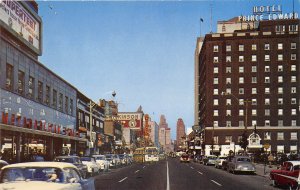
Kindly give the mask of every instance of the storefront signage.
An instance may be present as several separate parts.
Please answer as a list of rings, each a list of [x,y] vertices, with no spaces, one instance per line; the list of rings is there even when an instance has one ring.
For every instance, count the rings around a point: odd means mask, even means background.
[[[121,122],[122,125],[126,128],[134,129],[137,130],[141,130],[142,126],[142,122],[143,114],[141,113],[118,113],[118,114],[116,119]]]
[[[253,9],[253,14],[251,15],[244,15],[238,16],[239,23],[240,22],[251,22],[265,20],[271,20],[290,19],[298,19],[298,13],[294,12],[288,13],[282,13],[282,6],[280,5],[273,5],[269,6],[254,6]]]
[[[4,22],[7,26],[17,33],[30,44],[39,51],[40,51],[40,28],[41,26],[39,21],[27,10],[25,8],[21,3],[13,0],[0,0],[0,20]]]

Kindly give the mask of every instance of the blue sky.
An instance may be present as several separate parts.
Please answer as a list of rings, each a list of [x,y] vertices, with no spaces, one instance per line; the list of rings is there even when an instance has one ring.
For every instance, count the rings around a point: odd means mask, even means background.
[[[202,34],[210,32],[210,2],[212,6],[212,29],[215,33],[217,20],[226,20],[236,16],[250,14],[254,5],[282,5],[284,12],[290,12],[292,8],[292,0],[274,0],[270,1],[264,0],[223,0],[217,1],[95,1],[38,1],[39,7],[39,13],[43,20],[43,55],[39,58],[42,63],[77,88],[87,96],[97,102],[101,99],[112,99],[111,91],[116,91],[117,95],[115,99],[119,104],[119,111],[136,111],[141,104],[145,113],[149,113],[153,120],[159,122],[159,115],[164,114],[172,131],[172,138],[175,139],[177,118],[182,118],[187,127],[192,127],[194,119],[194,55],[196,40],[200,33],[200,17],[204,20],[201,28]],[[295,7],[299,14],[299,0],[295,0]]]

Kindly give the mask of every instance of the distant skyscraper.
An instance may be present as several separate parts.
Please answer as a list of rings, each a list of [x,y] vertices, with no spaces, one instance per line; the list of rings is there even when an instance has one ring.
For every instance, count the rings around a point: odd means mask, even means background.
[[[167,124],[166,119],[164,115],[161,115],[159,125],[159,142],[162,146],[165,151],[168,152],[172,151],[171,144],[171,138],[170,133],[171,135],[171,130],[172,129],[168,128],[168,122]]]
[[[165,115],[161,115],[160,117],[159,128],[168,128],[168,123],[166,121]]]
[[[180,117],[177,122],[176,131],[176,139],[177,145],[180,145],[181,143],[182,137],[186,136],[185,135],[185,126],[183,121]]]

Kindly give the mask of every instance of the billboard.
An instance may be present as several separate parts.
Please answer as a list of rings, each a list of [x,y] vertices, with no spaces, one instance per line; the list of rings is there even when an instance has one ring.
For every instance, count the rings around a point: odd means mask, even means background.
[[[119,112],[116,119],[121,122],[121,123],[124,127],[125,128],[129,128],[135,130],[141,130],[142,128],[142,123],[143,115],[142,113],[132,112],[127,112],[125,113]]]
[[[40,19],[35,16],[31,13],[25,7],[20,1],[8,0],[0,0],[0,18],[1,24],[5,22],[6,28],[7,28],[17,33],[17,37],[21,38],[21,39],[26,41],[30,48],[40,55],[41,49],[41,23]]]

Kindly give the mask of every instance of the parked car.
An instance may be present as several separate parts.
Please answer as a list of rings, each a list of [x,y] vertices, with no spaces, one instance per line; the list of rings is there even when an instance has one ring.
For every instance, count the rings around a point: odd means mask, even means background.
[[[227,157],[225,156],[218,156],[216,160],[215,161],[215,167],[218,168],[222,168],[223,161],[225,161]]]
[[[203,158],[203,164],[206,165],[215,165],[215,164],[217,157],[218,156],[213,155],[209,155]]]
[[[77,167],[84,179],[85,178],[87,177],[87,166],[83,164],[78,156],[57,156],[54,160],[54,161],[59,162],[65,162],[73,164]]]
[[[228,162],[228,171],[233,173],[240,172],[246,172],[253,173],[253,175],[256,171],[255,167],[251,162],[251,161],[250,157],[246,156],[234,156],[230,162]]]
[[[80,160],[81,160],[83,164],[87,166],[87,171],[90,177],[91,176],[92,176],[96,174],[99,174],[100,169],[97,163],[96,162],[94,157],[81,157]]]
[[[101,170],[106,171],[109,169],[110,162],[107,160],[105,159],[107,158],[103,155],[95,155],[91,156],[94,157],[96,161],[96,162]]]
[[[224,170],[228,170],[228,163],[231,162],[231,161],[233,157],[234,156],[227,156],[226,158],[222,163],[222,169]]]
[[[298,185],[298,180],[300,168],[300,161],[287,161],[283,163],[280,169],[272,170],[270,173],[270,178],[274,186],[286,186],[290,188],[291,189],[295,189]]]
[[[106,154],[105,156],[107,161],[109,161],[109,167],[112,168],[117,168],[118,166],[117,160],[115,158],[113,154]]]
[[[189,155],[185,153],[181,155],[180,160],[181,164],[183,162],[188,162],[189,164],[190,160],[191,160]]]
[[[0,169],[5,166],[8,165],[8,162],[4,161],[5,160],[0,160]]]
[[[68,163],[54,162],[27,162],[23,163],[13,164],[5,166],[1,169],[0,184],[0,189],[26,190],[41,190],[39,189],[48,190],[84,190],[82,189],[94,190],[94,179],[88,179],[90,180],[83,179],[81,175],[76,166],[72,164]]]

